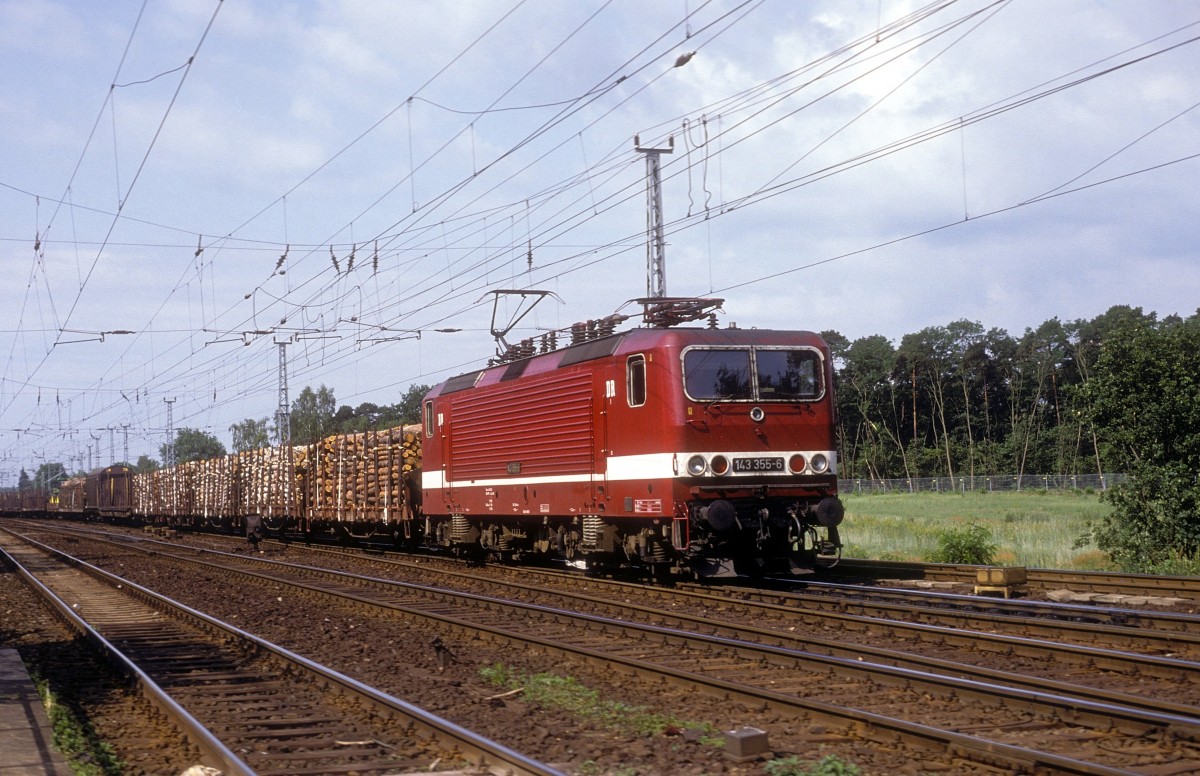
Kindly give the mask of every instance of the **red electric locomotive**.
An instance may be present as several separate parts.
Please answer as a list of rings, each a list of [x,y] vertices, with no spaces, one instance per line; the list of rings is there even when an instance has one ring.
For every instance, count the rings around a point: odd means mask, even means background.
[[[510,557],[540,553],[557,554],[580,566],[627,565],[687,569],[702,576],[788,571],[800,573],[837,560],[843,507],[837,496],[837,465],[831,359],[826,344],[815,332],[653,326],[616,333],[604,324],[569,347],[532,354],[530,344],[513,359],[447,380],[429,393],[423,403],[423,458],[421,478],[427,542]]]

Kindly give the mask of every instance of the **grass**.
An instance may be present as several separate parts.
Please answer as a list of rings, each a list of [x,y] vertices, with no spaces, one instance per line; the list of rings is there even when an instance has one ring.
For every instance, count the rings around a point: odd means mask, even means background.
[[[974,523],[987,528],[998,548],[994,558],[995,564],[1048,568],[1099,570],[1111,568],[1106,556],[1091,544],[1076,548],[1076,540],[1086,532],[1089,522],[1097,522],[1112,509],[1100,501],[1098,494],[1079,491],[1027,491],[946,493],[843,494],[847,514],[840,530],[847,557],[918,561],[927,559],[938,547],[941,533]]]
[[[70,705],[55,695],[49,683],[35,669],[31,669],[30,674],[46,708],[52,727],[55,746],[66,758],[74,776],[117,776],[124,772],[124,765],[114,752],[111,745],[102,741],[89,722],[72,709]]]
[[[767,776],[858,776],[861,772],[859,768],[852,763],[848,763],[833,755],[829,755],[814,763],[802,759],[796,756],[772,760],[763,765]]]
[[[661,735],[669,728],[680,730],[695,728],[701,729],[701,741],[710,745],[724,745],[721,733],[708,723],[695,723],[651,711],[646,708],[603,699],[597,691],[587,687],[573,678],[547,673],[528,674],[516,671],[502,664],[495,664],[479,670],[481,677],[491,684],[508,689],[521,688],[522,700],[551,708],[561,709],[608,729],[646,736]]]

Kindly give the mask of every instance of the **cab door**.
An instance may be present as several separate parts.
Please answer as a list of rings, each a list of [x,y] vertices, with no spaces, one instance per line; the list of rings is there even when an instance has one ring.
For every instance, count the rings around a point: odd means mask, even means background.
[[[592,486],[593,496],[597,503],[607,503],[611,498],[609,478],[609,459],[613,454],[613,434],[620,428],[621,418],[621,403],[623,375],[620,362],[614,360],[597,372],[601,390],[596,392],[601,397],[596,411],[598,416],[595,421],[596,437],[596,454],[592,477]]]
[[[424,403],[422,423],[423,440],[422,469],[422,486],[424,490],[432,479],[439,491],[438,496],[448,511],[452,511],[453,498],[450,482],[450,445],[448,417],[450,402],[427,399]],[[436,478],[429,477],[435,470],[437,474]]]

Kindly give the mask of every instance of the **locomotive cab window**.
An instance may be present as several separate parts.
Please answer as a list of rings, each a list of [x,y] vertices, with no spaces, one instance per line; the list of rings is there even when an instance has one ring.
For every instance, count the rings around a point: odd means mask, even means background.
[[[426,401],[424,404],[424,411],[423,415],[424,419],[424,427],[426,437],[432,437],[434,433],[434,422],[433,401]]]
[[[822,359],[819,351],[810,348],[760,347],[756,348],[692,348],[683,353],[684,386],[687,396],[696,401],[771,401],[804,402],[819,400],[824,394]]]
[[[697,349],[688,350],[684,355],[684,371],[685,389],[689,397],[699,401],[753,399],[751,382],[750,353],[748,349]]]
[[[643,406],[647,401],[645,357],[641,354],[627,358],[627,402],[630,407],[636,407]]]
[[[813,401],[821,396],[820,373],[820,358],[817,352],[810,350],[784,349],[760,349],[755,350],[756,373],[759,397],[764,400],[773,399],[796,401]]]

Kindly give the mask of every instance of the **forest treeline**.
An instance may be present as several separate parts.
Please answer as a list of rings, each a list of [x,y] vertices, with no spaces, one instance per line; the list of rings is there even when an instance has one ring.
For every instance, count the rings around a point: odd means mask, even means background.
[[[880,335],[849,341],[836,332],[823,332],[835,357],[842,477],[971,476],[981,474],[1075,474],[1116,471],[1128,474],[1128,481],[1107,490],[1102,496],[1114,507],[1083,539],[1091,539],[1124,569],[1196,574],[1200,567],[1200,316],[1164,316],[1118,305],[1095,318],[1064,323],[1054,318],[1018,337],[965,320],[905,335],[897,347]]]
[[[821,332],[834,353],[840,444],[840,475],[845,478],[964,477],[999,474],[1085,474],[1128,470],[1140,453],[1108,435],[1093,411],[1092,382],[1112,377],[1105,370],[1126,370],[1128,365],[1103,362],[1104,348],[1136,331],[1157,332],[1197,323],[1174,315],[1158,320],[1156,313],[1118,305],[1093,319],[1062,322],[1055,317],[1017,337],[999,328],[985,329],[980,323],[962,320],[904,335],[898,345],[880,334],[850,341],[835,331]]]
[[[347,434],[417,423],[420,418],[422,399],[432,386],[413,383],[395,404],[383,405],[367,402],[354,407],[347,405],[338,405],[333,390],[323,385],[314,390],[311,386],[305,387],[290,405],[289,427],[291,443],[300,445],[313,443],[326,436],[339,433]],[[278,438],[277,419],[264,418],[249,418],[230,426],[232,448],[236,452],[273,445]],[[181,460],[176,449],[177,460]]]

